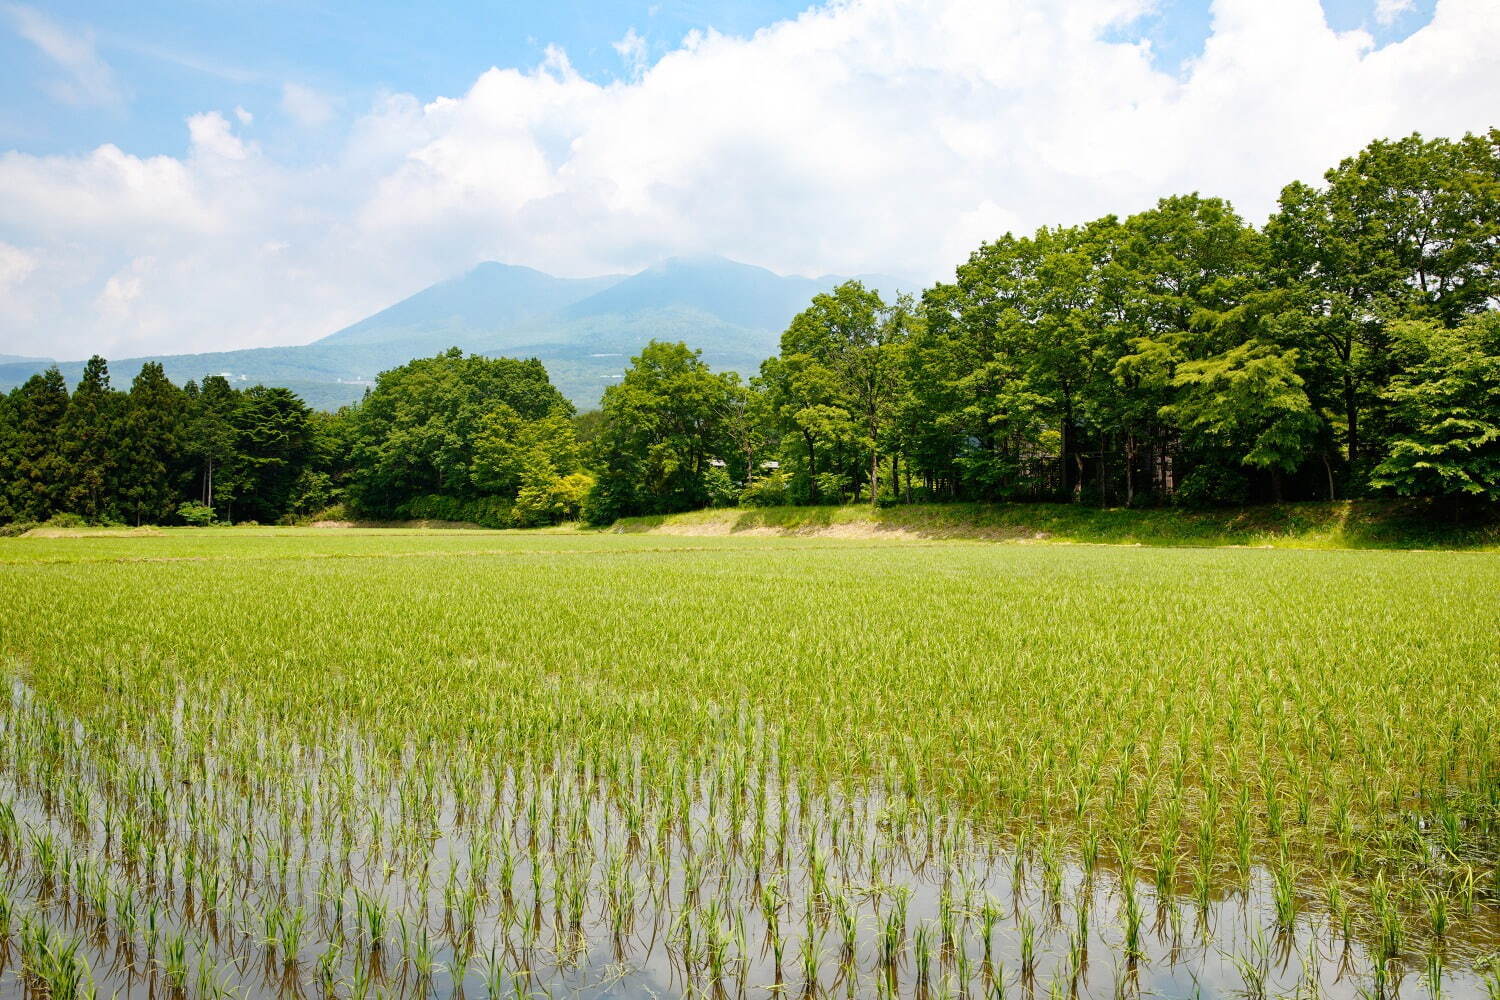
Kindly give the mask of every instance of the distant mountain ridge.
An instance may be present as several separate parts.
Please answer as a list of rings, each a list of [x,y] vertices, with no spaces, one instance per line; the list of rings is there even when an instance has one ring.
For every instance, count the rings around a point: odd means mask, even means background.
[[[457,277],[434,284],[358,322],[307,345],[109,360],[114,381],[123,388],[146,361],[158,361],[176,383],[224,372],[236,382],[283,385],[296,391],[314,407],[333,408],[358,399],[379,372],[456,345],[469,352],[540,358],[560,390],[581,408],[596,406],[605,387],[620,376],[632,355],[652,339],[680,340],[703,350],[704,360],[717,369],[753,374],[763,359],[777,352],[780,333],[813,296],[846,280],[835,276],[812,278],[780,275],[762,268],[712,256],[671,258],[633,274],[562,279],[525,266],[484,262]],[[10,389],[52,362],[0,355],[0,389]],[[886,294],[897,286],[896,279],[876,275],[861,278]],[[58,364],[69,383],[77,382],[83,362]]]

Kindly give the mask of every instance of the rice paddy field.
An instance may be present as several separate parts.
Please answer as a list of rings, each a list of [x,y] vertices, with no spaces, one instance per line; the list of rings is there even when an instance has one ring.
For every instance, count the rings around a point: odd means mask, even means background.
[[[0,997],[773,997],[925,998],[1500,997],[1500,556],[1486,553],[1159,548],[864,539],[263,529],[0,539]]]

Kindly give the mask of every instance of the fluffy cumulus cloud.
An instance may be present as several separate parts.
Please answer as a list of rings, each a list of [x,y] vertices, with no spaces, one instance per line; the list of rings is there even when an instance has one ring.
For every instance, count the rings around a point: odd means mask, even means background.
[[[349,122],[338,151],[312,164],[280,162],[242,134],[250,116],[209,110],[190,119],[184,156],[141,158],[107,145],[81,157],[0,156],[0,241],[29,265],[5,270],[0,351],[82,355],[305,342],[482,259],[502,259],[569,275],[633,269],[669,254],[712,252],[794,273],[893,271],[929,279],[946,273],[981,241],[1011,230],[1142,209],[1164,194],[1195,190],[1230,197],[1250,219],[1263,219],[1285,180],[1313,178],[1375,136],[1459,134],[1500,124],[1500,25],[1491,0],[1439,0],[1432,21],[1401,41],[1378,48],[1366,32],[1332,32],[1317,0],[1214,0],[1212,31],[1202,52],[1178,74],[1159,70],[1147,43],[1128,40],[1152,0],[852,0],[813,10],[744,38],[698,33],[617,83],[584,79],[556,48],[536,67],[487,70],[463,95],[425,101],[387,94]],[[284,109],[305,128],[338,114],[288,87]],[[633,63],[645,47],[628,35],[620,55]]]

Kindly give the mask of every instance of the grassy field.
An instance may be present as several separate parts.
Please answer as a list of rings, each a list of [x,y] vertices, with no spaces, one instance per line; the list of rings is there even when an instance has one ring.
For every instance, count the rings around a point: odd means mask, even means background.
[[[214,529],[0,540],[0,662],[14,682],[0,724],[0,998],[28,989],[149,995],[526,996],[765,995],[785,991],[854,996],[1223,996],[1497,995],[1500,978],[1500,559],[1484,553],[1008,545],[933,539],[255,529]]]
[[[624,533],[850,535],[1004,541],[1040,541],[1194,547],[1232,545],[1262,547],[1440,549],[1500,552],[1500,521],[1493,516],[1457,520],[1427,501],[1344,501],[1295,503],[1209,510],[1097,508],[1074,504],[1021,503],[992,505],[963,503],[895,506],[874,510],[866,505],[726,509],[621,520],[613,529]]]

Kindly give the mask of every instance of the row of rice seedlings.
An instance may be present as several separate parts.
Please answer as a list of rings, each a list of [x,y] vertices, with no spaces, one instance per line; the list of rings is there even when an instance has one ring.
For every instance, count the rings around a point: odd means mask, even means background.
[[[347,727],[318,749],[218,719],[214,744],[181,739],[187,718],[153,740],[118,732],[95,739],[19,687],[4,722],[12,795],[0,813],[0,856],[39,904],[100,941],[112,938],[110,979],[184,991],[191,976],[188,941],[198,941],[196,970],[205,989],[256,965],[262,990],[306,982],[330,990],[428,988],[522,969],[540,982],[572,982],[605,960],[646,970],[663,963],[679,989],[773,987],[930,990],[938,980],[962,994],[1005,986],[996,933],[1020,984],[1034,984],[1044,969],[1043,951],[1066,936],[1049,967],[1071,984],[1086,979],[1090,942],[1124,957],[1127,973],[1146,960],[1184,963],[1180,898],[1158,873],[1153,938],[1135,841],[1123,826],[1108,833],[1116,868],[1097,850],[1074,860],[1051,833],[1008,851],[957,813],[936,811],[894,767],[848,790],[804,781],[779,752],[777,736],[743,716],[730,721],[736,738],[707,754],[665,753],[661,781],[648,779],[646,747],[587,748],[575,753],[408,747],[395,758]],[[1362,945],[1342,926],[1326,933],[1380,985],[1401,956],[1405,920],[1381,873],[1374,883],[1375,946]],[[1197,901],[1200,959],[1236,918],[1261,933],[1248,884],[1228,904],[1217,891]],[[1287,865],[1271,872],[1272,926],[1289,941],[1299,929],[1294,871]],[[909,913],[914,897],[931,917]]]

